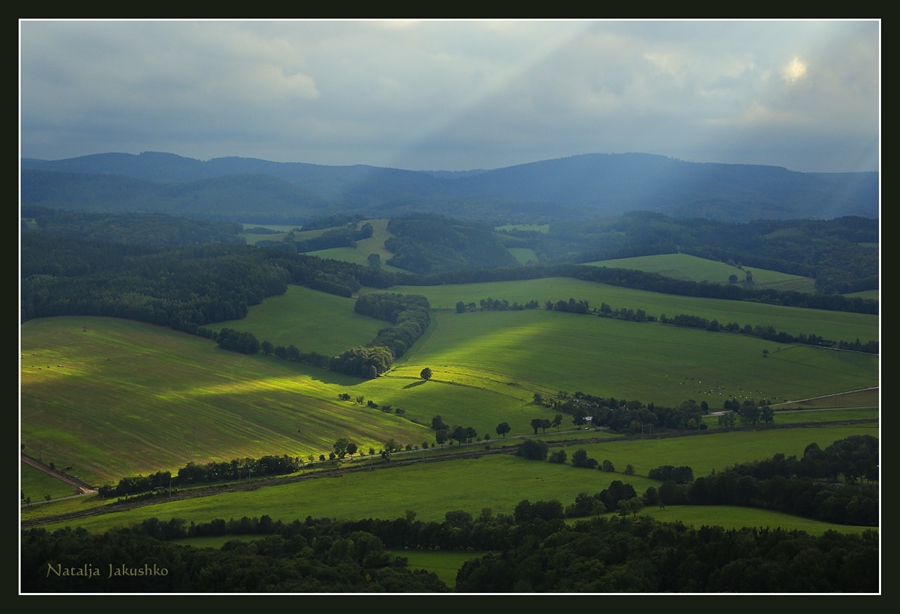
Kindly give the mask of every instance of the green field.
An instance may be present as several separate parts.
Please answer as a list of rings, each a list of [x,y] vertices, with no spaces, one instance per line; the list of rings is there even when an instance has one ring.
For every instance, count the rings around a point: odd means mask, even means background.
[[[296,228],[295,226],[287,225],[253,224],[248,224],[243,224],[244,230],[240,236],[243,236],[247,244],[254,245],[259,241],[282,241],[290,232]],[[246,231],[254,228],[265,228],[277,231],[277,233],[267,233],[259,234]]]
[[[781,528],[787,531],[797,530],[806,532],[812,535],[821,535],[828,531],[835,531],[843,533],[861,533],[874,527],[838,525],[764,509],[729,506],[686,506],[668,506],[662,509],[656,507],[646,508],[637,515],[651,517],[661,522],[677,522],[698,528],[704,525],[722,526],[727,529],[739,529],[743,527],[760,528]]]
[[[485,553],[469,551],[461,552],[410,550],[388,550],[392,555],[408,558],[407,568],[416,570],[420,569],[434,573],[449,587],[455,587],[457,573],[465,562],[483,555]]]
[[[316,352],[332,356],[352,347],[364,345],[374,339],[378,331],[385,326],[384,322],[354,312],[355,299],[342,297],[295,285],[289,285],[286,294],[268,298],[261,304],[249,308],[248,316],[243,319],[218,323],[213,327],[217,330],[226,327],[241,331],[252,331],[259,341],[268,340],[274,345],[288,346],[293,344],[302,352]]]
[[[359,226],[369,222],[373,227],[373,236],[363,240],[357,241],[356,247],[342,247],[308,252],[310,255],[368,266],[368,256],[373,253],[379,254],[382,268],[387,271],[400,272],[406,272],[386,264],[386,261],[394,255],[384,247],[384,241],[393,236],[387,229],[388,219],[372,219],[359,221]],[[242,233],[248,244],[254,244],[258,241],[282,241],[293,228],[289,226],[265,225],[254,225],[244,224],[245,227],[261,226],[281,231],[277,234],[258,234]],[[298,242],[318,237],[333,228],[304,231],[294,231],[294,237]]]
[[[53,499],[80,493],[79,489],[23,462],[19,464],[21,469],[20,489],[24,497],[30,497],[32,503],[44,500],[45,495],[49,494]]]
[[[661,522],[679,522],[687,526],[698,528],[704,525],[714,525],[737,530],[743,527],[764,528],[781,528],[787,531],[799,530],[817,536],[829,531],[836,531],[842,533],[861,533],[872,528],[855,526],[837,525],[769,510],[729,506],[684,506],[651,507],[645,508],[637,515],[651,517]],[[425,551],[419,550],[390,550],[391,554],[407,558],[409,569],[420,569],[435,573],[450,587],[454,587],[458,571],[466,561],[482,556],[482,552]],[[583,519],[571,519],[566,524],[576,524]],[[216,539],[224,543],[229,538],[201,538],[210,540]],[[189,543],[188,539],[178,543]],[[613,514],[604,514],[608,517]]]
[[[629,463],[635,467],[636,475],[629,476],[524,459],[509,455],[490,456],[449,462],[431,463],[369,472],[349,473],[337,478],[326,477],[245,491],[148,506],[67,523],[96,532],[154,517],[165,520],[175,517],[197,522],[267,514],[277,520],[290,521],[308,516],[342,518],[400,518],[411,508],[422,521],[441,521],[447,511],[460,509],[477,516],[486,506],[496,513],[512,514],[516,504],[524,498],[531,501],[557,499],[568,506],[581,491],[592,494],[608,487],[614,479],[629,483],[640,493],[660,483],[641,476],[654,467],[666,464],[691,466],[698,477],[739,462],[768,458],[779,452],[788,455],[802,455],[805,446],[814,441],[823,448],[836,440],[856,434],[878,434],[877,424],[704,434],[678,438],[613,442],[578,445],[567,448],[570,453],[581,447],[599,461],[610,459],[620,472]],[[714,516],[710,516],[709,524],[714,524]]]
[[[865,299],[880,300],[880,292],[877,290],[868,290],[854,293],[850,293],[844,296],[852,297],[856,297]]]
[[[386,264],[386,261],[394,255],[384,247],[384,241],[393,236],[387,229],[389,219],[372,219],[359,222],[360,227],[367,222],[373,226],[373,236],[357,242],[356,248],[349,247],[335,248],[310,252],[309,254],[321,257],[350,262],[362,265],[368,266],[367,258],[369,254],[375,253],[380,256],[382,268],[387,271],[406,272]],[[304,237],[302,233],[297,233],[298,240],[313,237]],[[310,231],[310,233],[321,233],[325,231]]]
[[[775,410],[788,409],[810,409],[845,408],[867,408],[880,407],[880,388],[875,388],[836,395],[823,396],[800,400],[775,406]]]
[[[349,436],[364,448],[379,448],[389,438],[414,445],[433,440],[430,419],[439,413],[447,424],[473,426],[481,438],[505,420],[513,427],[512,435],[527,434],[532,417],[553,417],[553,411],[531,404],[535,391],[552,397],[559,389],[674,406],[691,397],[718,410],[727,397],[793,401],[878,385],[878,356],[801,346],[781,346],[746,336],[537,310],[511,312],[437,313],[427,334],[383,378],[360,380],[264,356],[251,357],[219,350],[211,341],[144,324],[104,318],[52,318],[22,324],[22,440],[30,451],[44,445],[46,460],[73,467],[73,473],[97,484],[132,474],[176,469],[189,461],[229,460],[240,456],[328,454],[336,437]],[[384,323],[353,313],[352,301],[294,286],[285,296],[268,299],[240,323],[263,339],[328,353],[367,342]],[[336,399],[342,392],[406,410],[405,418]],[[421,381],[418,374],[427,365],[435,374],[430,382]],[[530,282],[519,282],[506,287],[527,292]],[[830,311],[806,314],[830,316]]]
[[[533,262],[538,262],[538,257],[532,249],[522,248],[508,248],[508,251],[516,258],[517,262],[524,265]]]
[[[710,260],[691,255],[678,253],[599,261],[586,263],[595,266],[631,269],[660,274],[671,278],[700,282],[727,284],[731,275],[737,276],[739,282],[744,280],[747,271],[751,271],[756,287],[784,291],[815,292],[815,279],[750,267],[739,268],[722,262]]]
[[[309,454],[329,453],[336,437],[352,437],[364,450],[393,437],[400,441],[421,442],[430,431],[405,419],[336,399],[339,392],[355,386],[359,380],[267,356],[247,356],[221,350],[211,341],[151,325],[109,318],[62,317],[27,321],[21,327],[22,338],[21,399],[21,439],[27,454],[42,450],[43,462],[73,467],[72,473],[95,485],[129,475],[176,469],[186,463],[283,454],[304,458]]]
[[[862,420],[873,420],[879,417],[879,410],[875,406],[868,408],[846,409],[835,408],[812,410],[786,411],[775,411],[775,420],[777,424],[791,424],[806,423],[814,421]]]
[[[530,400],[529,387],[522,388],[522,382],[530,382],[539,389],[575,391],[675,406],[689,397],[719,409],[726,398],[768,399],[774,402],[859,389],[878,384],[878,356],[802,346],[781,345],[746,336],[715,333],[653,323],[638,323],[540,310],[510,312],[436,313],[434,332],[405,356],[387,376],[413,377],[426,365],[434,371],[433,380],[462,382],[472,385],[481,379],[506,383],[508,396]],[[762,350],[769,349],[769,358],[763,358]]]
[[[97,486],[130,475],[177,469],[186,463],[285,454],[302,458],[329,453],[336,438],[349,437],[364,450],[380,450],[389,438],[414,446],[435,442],[430,419],[439,413],[446,424],[471,426],[494,447],[513,444],[518,436],[531,435],[531,418],[552,418],[556,412],[532,402],[536,391],[551,399],[561,390],[674,406],[689,398],[718,410],[727,397],[793,401],[807,409],[842,408],[836,411],[776,413],[776,424],[878,417],[878,391],[841,395],[879,385],[879,356],[798,345],[780,345],[747,336],[541,310],[456,313],[455,304],[490,297],[522,302],[575,298],[662,314],[692,314],[838,338],[878,338],[878,317],[671,296],[567,279],[390,289],[427,295],[434,308],[431,326],[413,348],[380,378],[361,380],[263,355],[248,356],[220,350],[213,341],[150,325],[111,318],[65,317],[31,320],[21,325],[21,438],[25,449]],[[823,446],[854,433],[878,433],[877,424],[722,433],[710,417],[710,432],[675,439],[611,441],[609,431],[573,431],[570,419],[539,437],[551,441],[574,436],[592,457],[613,462],[620,473],[630,463],[637,475],[583,470],[502,455],[322,478],[145,507],[79,521],[86,529],[101,530],[153,516],[203,522],[215,517],[269,516],[286,520],[307,517],[399,517],[411,508],[424,520],[441,520],[449,509],[510,513],[521,499],[557,499],[568,505],[579,492],[599,492],[615,479],[629,481],[639,493],[655,483],[643,476],[658,464],[691,465],[697,477],[738,462],[770,457],[775,453],[800,454],[812,440]],[[220,325],[253,332],[261,340],[329,354],[369,342],[386,323],[356,314],[351,300],[292,285],[285,295],[265,300],[244,320]],[[22,518],[41,518],[103,504],[95,496],[23,508]],[[404,410],[404,416],[337,399],[341,392]],[[505,420],[513,429],[505,440],[494,429]],[[39,478],[23,470],[23,490]],[[418,374],[427,365],[434,373],[427,383]]]
[[[879,338],[879,316],[779,306],[743,301],[733,301],[677,296],[567,278],[547,278],[531,280],[435,286],[395,286],[389,290],[409,294],[421,294],[428,298],[433,309],[454,309],[457,302],[476,303],[488,297],[522,303],[537,299],[542,308],[546,301],[569,300],[587,300],[593,309],[605,302],[615,309],[623,308],[644,309],[648,314],[658,317],[662,314],[672,317],[678,314],[689,314],[717,320],[723,325],[734,320],[743,325],[773,326],[776,330],[795,335],[812,333],[833,340],[870,340]]]

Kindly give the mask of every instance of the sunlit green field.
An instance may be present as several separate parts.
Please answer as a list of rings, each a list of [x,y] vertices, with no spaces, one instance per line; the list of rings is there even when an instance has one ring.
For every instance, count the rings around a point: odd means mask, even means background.
[[[614,479],[630,483],[639,494],[660,483],[641,476],[654,467],[666,464],[691,466],[697,478],[739,462],[772,457],[775,453],[801,456],[806,445],[814,441],[823,448],[836,440],[856,434],[878,434],[876,425],[861,425],[748,432],[710,433],[689,437],[652,440],[635,440],[579,445],[566,448],[569,453],[583,447],[597,461],[611,460],[618,472],[611,473],[503,455],[347,474],[337,478],[323,478],[245,491],[142,507],[125,512],[111,513],[70,523],[96,532],[154,517],[164,520],[175,517],[197,522],[268,514],[274,519],[289,521],[306,516],[344,518],[394,518],[403,516],[410,508],[423,521],[442,520],[447,511],[460,509],[477,516],[487,506],[495,513],[512,514],[516,504],[523,499],[536,500],[558,499],[565,505],[572,503],[579,492],[595,493],[607,488]],[[634,465],[636,475],[628,476],[621,473],[628,464]],[[715,515],[710,515],[709,525],[715,523]]]
[[[189,461],[229,460],[240,456],[328,454],[335,439],[343,435],[377,451],[389,437],[414,445],[432,441],[431,418],[439,413],[448,425],[474,426],[481,438],[506,420],[514,434],[527,434],[532,417],[552,418],[553,411],[531,404],[535,391],[550,397],[560,390],[675,405],[690,397],[717,410],[728,397],[780,400],[801,399],[877,385],[877,356],[799,346],[783,346],[744,336],[538,310],[514,312],[436,313],[431,329],[387,375],[368,382],[264,356],[251,357],[220,350],[211,341],[144,324],[104,318],[57,318],[29,321],[22,325],[22,439],[30,452],[43,445],[45,460],[73,466],[73,473],[95,484],[129,475],[176,469]],[[358,315],[345,310],[353,302],[299,288],[286,299],[309,298],[312,304],[345,308],[338,325],[330,327],[341,338]],[[404,409],[406,418],[336,399],[341,392]],[[289,319],[276,317],[285,311],[284,304],[271,318],[251,317],[249,329],[274,331]],[[435,372],[431,381],[423,382],[418,374],[425,365]]]
[[[26,453],[42,452],[44,462],[73,467],[72,473],[95,485],[133,474],[176,469],[189,461],[204,462],[250,456],[327,454],[338,436],[353,438],[364,450],[394,436],[398,441],[421,441],[429,430],[400,417],[336,399],[338,393],[359,383],[356,379],[270,357],[243,355],[218,349],[212,341],[145,324],[109,318],[63,317],[27,321],[22,325],[21,434]]]
[[[878,356],[803,346],[781,345],[746,336],[709,332],[653,323],[639,323],[541,310],[509,312],[437,313],[434,331],[400,361],[388,377],[414,377],[426,365],[434,372],[433,381],[493,380],[507,384],[510,393],[521,398],[528,393],[515,390],[517,382],[530,382],[545,389],[586,393],[675,406],[689,397],[719,409],[726,398],[779,400],[798,399],[878,385]],[[768,358],[763,358],[762,349],[768,349]]]
[[[672,317],[678,314],[689,314],[717,320],[723,325],[736,320],[740,325],[772,326],[777,330],[795,335],[812,333],[829,339],[853,341],[858,338],[862,341],[878,339],[878,316],[777,306],[751,302],[676,296],[566,278],[548,278],[531,280],[435,286],[395,286],[390,290],[407,294],[421,294],[428,298],[433,309],[454,309],[458,301],[477,304],[484,298],[504,299],[522,304],[535,299],[543,307],[545,302],[570,299],[587,300],[593,309],[605,302],[615,309],[623,308],[644,309],[648,314],[658,317],[662,314]]]
[[[730,276],[735,275],[740,283],[745,280],[747,270],[752,272],[753,279],[756,287],[786,291],[815,292],[815,279],[750,267],[738,268],[725,263],[679,253],[636,257],[592,262],[588,264],[613,268],[625,268],[660,274],[671,278],[702,282],[728,284]]]

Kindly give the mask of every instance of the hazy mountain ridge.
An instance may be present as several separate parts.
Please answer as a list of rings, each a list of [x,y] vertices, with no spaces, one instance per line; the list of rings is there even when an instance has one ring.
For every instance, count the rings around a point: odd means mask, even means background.
[[[531,204],[523,208],[533,221],[535,203],[544,203],[542,214],[548,219],[613,215],[636,210],[655,211],[678,217],[701,217],[730,221],[803,218],[826,219],[848,215],[878,217],[878,173],[802,173],[771,166],[687,162],[652,154],[589,154],[529,163],[493,170],[456,173],[436,171],[424,172],[366,166],[326,166],[303,163],[280,163],[251,158],[230,157],[201,161],[170,154],[149,152],[141,154],[102,154],[55,161],[22,159],[22,202],[54,207],[109,207],[99,195],[112,190],[129,202],[129,210],[166,211],[205,217],[245,217],[249,213],[275,218],[303,220],[329,213],[388,211],[446,212],[448,207],[459,209],[466,218],[489,219],[514,213],[516,203]],[[229,176],[258,177],[237,181],[238,190],[230,191],[226,206],[218,206],[220,180]],[[189,184],[194,196],[185,203],[175,185]],[[147,182],[143,184],[123,182],[125,177]],[[126,184],[130,193],[121,193]]]

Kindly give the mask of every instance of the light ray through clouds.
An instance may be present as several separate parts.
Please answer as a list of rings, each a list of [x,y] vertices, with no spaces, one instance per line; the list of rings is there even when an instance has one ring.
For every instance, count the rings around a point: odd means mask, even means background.
[[[234,156],[335,165],[366,164],[413,169],[461,170],[496,167],[584,153],[648,152],[696,161],[777,165],[800,171],[853,171],[878,169],[880,77],[880,22],[871,21],[530,21],[20,21],[21,152],[24,157],[57,159],[104,152],[164,151],[201,159]]]

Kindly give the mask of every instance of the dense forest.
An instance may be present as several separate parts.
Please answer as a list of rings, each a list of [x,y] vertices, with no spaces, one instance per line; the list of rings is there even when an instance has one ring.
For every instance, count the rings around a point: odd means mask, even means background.
[[[489,227],[483,227],[470,223],[464,223],[437,216],[408,216],[391,219],[387,229],[395,236],[385,241],[385,247],[394,254],[386,263],[422,275],[465,269],[515,267],[517,262]]]
[[[240,235],[243,229],[240,223],[179,217],[158,213],[123,213],[82,212],[23,205],[20,214],[23,220],[32,220],[38,232],[53,235],[91,239],[142,245],[165,246],[198,245],[217,242],[242,244],[246,241]],[[23,221],[23,232],[29,232],[30,226]]]
[[[417,275],[444,275],[458,271],[521,268],[506,248],[531,249],[540,265],[583,263],[616,258],[674,253],[686,253],[731,264],[744,280],[748,266],[814,278],[819,292],[829,294],[877,289],[879,277],[878,220],[848,217],[824,221],[802,220],[769,220],[738,224],[699,219],[681,219],[645,212],[634,213],[572,224],[555,221],[546,232],[510,229],[495,233],[492,226],[435,215],[411,214],[391,219],[388,229],[394,235],[384,243],[393,254],[387,263]],[[22,232],[162,246],[196,245],[214,242],[243,243],[239,224],[144,213],[95,213],[22,206]],[[281,241],[260,241],[257,246],[302,253],[337,247],[356,247],[356,242],[372,236],[372,226],[359,216],[329,216],[309,223],[304,229],[324,229],[322,236],[298,241],[293,232]]]
[[[734,223],[695,218],[687,219],[671,218],[657,213],[635,212],[620,216],[576,223],[552,223],[547,233],[523,230],[507,230],[508,245],[533,249],[542,263],[584,262],[660,254],[685,253],[738,266],[760,268],[814,278],[820,293],[851,292],[878,288],[879,252],[874,247],[879,243],[878,220],[848,216],[829,220],[763,220],[744,223]]]
[[[736,530],[705,526],[695,529],[679,523],[660,523],[651,518],[599,517],[569,525],[554,514],[560,502],[534,502],[538,512],[528,519],[493,513],[486,507],[477,518],[465,511],[448,511],[443,522],[416,521],[414,512],[394,520],[343,521],[308,518],[285,523],[267,517],[218,520],[202,524],[149,519],[134,527],[95,535],[80,529],[32,529],[22,532],[22,590],[27,593],[108,592],[187,593],[191,592],[422,593],[451,592],[433,573],[409,569],[407,559],[386,550],[472,550],[473,556],[457,573],[456,593],[767,593],[873,593],[878,591],[879,565],[877,533],[841,534],[830,530],[818,538],[798,531],[747,528]],[[231,540],[219,549],[187,547],[170,543],[172,539],[217,535],[255,535],[255,541]]]

